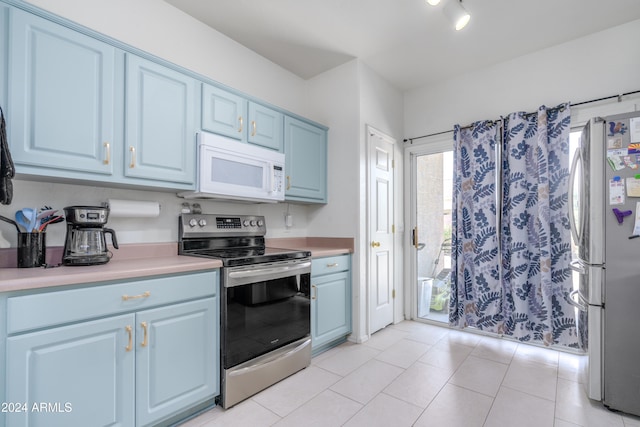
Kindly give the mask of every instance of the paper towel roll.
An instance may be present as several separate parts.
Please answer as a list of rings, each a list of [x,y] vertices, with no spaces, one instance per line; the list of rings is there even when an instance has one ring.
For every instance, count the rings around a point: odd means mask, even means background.
[[[110,211],[109,216],[112,217],[130,217],[145,218],[158,217],[160,213],[160,204],[157,202],[109,199],[107,203]]]

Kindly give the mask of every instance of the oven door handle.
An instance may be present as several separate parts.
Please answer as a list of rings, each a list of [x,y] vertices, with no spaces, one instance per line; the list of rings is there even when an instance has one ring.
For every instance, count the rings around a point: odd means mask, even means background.
[[[291,275],[310,272],[311,262],[307,261],[293,265],[281,266],[244,270],[232,271],[228,273],[228,277],[234,280],[259,277],[263,280],[265,279],[282,277],[284,275]]]

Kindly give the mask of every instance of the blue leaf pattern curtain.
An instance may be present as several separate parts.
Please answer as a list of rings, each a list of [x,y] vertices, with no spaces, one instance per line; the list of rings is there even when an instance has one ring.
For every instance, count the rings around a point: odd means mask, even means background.
[[[466,146],[487,149],[486,142],[474,132],[476,123],[468,133],[455,128],[454,137],[456,144],[454,166],[458,166],[454,191],[454,239],[453,263],[456,274],[452,275],[452,294],[450,323],[460,327],[473,326],[486,331],[507,335],[522,341],[579,348],[575,324],[575,311],[568,301],[571,286],[570,257],[570,232],[568,218],[569,134],[570,116],[569,105],[565,104],[553,109],[542,107],[534,114],[514,113],[505,118],[499,155],[501,159],[500,192],[484,198],[486,202],[500,200],[499,233],[492,242],[482,238],[484,229],[478,228],[487,206],[470,205],[464,200],[480,197],[473,189],[477,183],[463,184],[470,171],[487,163],[484,159],[472,156],[465,162]],[[469,254],[490,253],[496,251],[496,259],[483,266],[484,259]],[[490,268],[493,281],[488,287],[484,276],[471,273]],[[464,214],[476,219],[475,228],[465,227]],[[468,236],[474,236],[473,243],[465,245]],[[456,215],[462,214],[462,222]]]
[[[500,281],[500,262],[498,248],[496,197],[496,151],[499,138],[500,124],[490,121],[481,121],[465,129],[457,125],[454,129],[455,152],[454,159],[454,187],[452,217],[452,293],[450,299],[450,323],[461,328],[469,326],[501,334],[502,316],[502,287]]]

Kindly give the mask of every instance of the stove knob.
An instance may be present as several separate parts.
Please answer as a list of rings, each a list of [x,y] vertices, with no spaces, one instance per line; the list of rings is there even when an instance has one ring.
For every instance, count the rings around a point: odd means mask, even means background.
[[[260,228],[261,227],[264,225],[264,221],[262,220],[258,220],[257,224]]]
[[[252,227],[256,225],[256,223],[253,219],[252,221],[251,219],[250,224]]]
[[[248,220],[244,220],[243,222],[243,226],[246,227],[250,226],[249,225],[249,221]]]
[[[207,224],[206,220],[204,219],[200,219],[198,222],[199,226],[202,227],[206,226]]]
[[[197,224],[197,220],[195,218],[191,218],[193,219],[190,219],[189,223],[190,227],[195,227]]]

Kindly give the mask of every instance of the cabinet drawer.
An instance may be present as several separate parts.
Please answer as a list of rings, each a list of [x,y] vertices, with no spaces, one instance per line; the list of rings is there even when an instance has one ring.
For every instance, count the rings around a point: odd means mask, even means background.
[[[183,275],[158,277],[106,285],[98,285],[77,289],[12,297],[7,299],[7,333],[11,334],[44,327],[143,309],[170,303],[216,295],[218,287],[218,271],[210,271]]]
[[[312,262],[312,268],[311,272],[312,276],[327,274],[343,271],[349,270],[350,266],[350,255],[346,254],[348,255],[343,255],[313,259]]]

